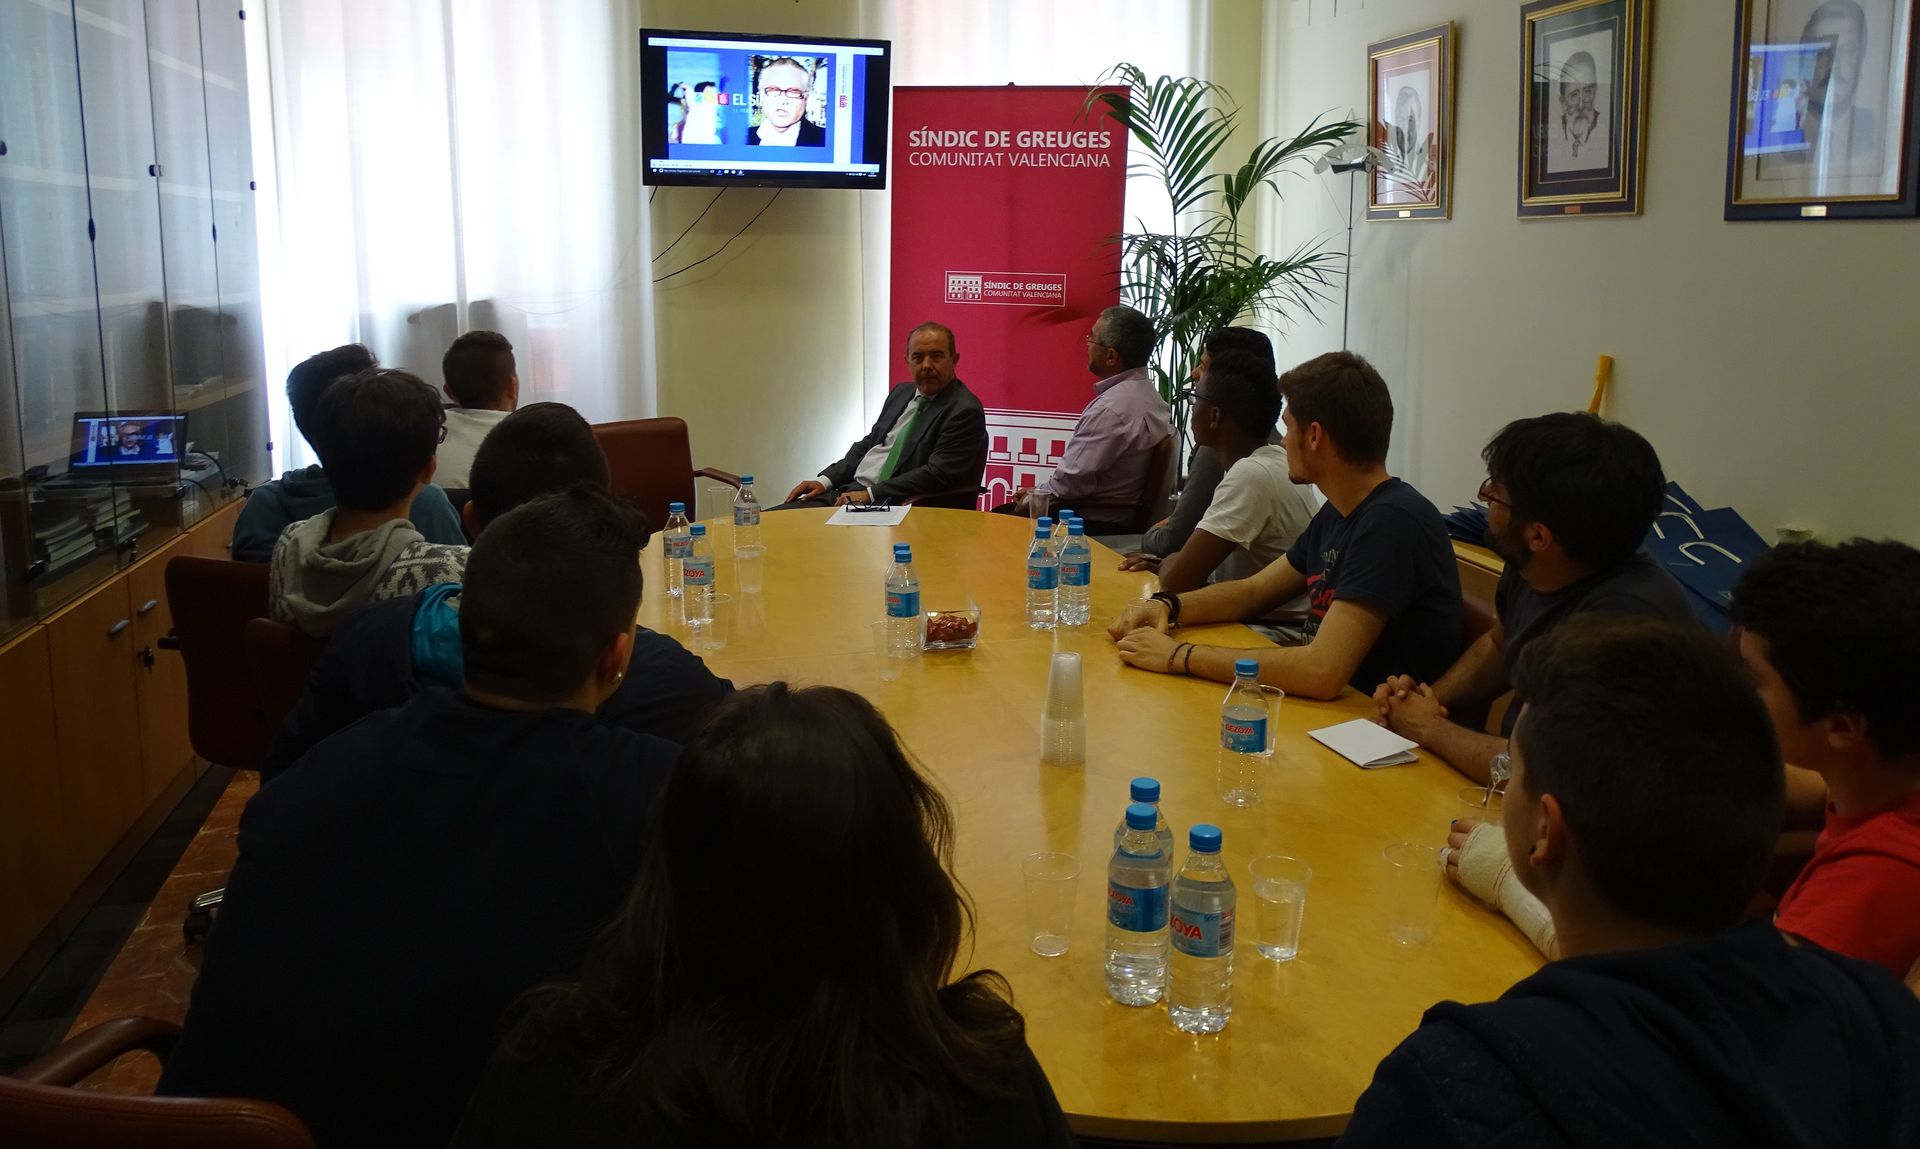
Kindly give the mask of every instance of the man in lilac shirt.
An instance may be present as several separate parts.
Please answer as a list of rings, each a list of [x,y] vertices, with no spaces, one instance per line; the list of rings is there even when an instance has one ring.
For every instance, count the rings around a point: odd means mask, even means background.
[[[1031,491],[1018,489],[1011,501],[995,509],[997,513],[1026,514],[1029,494],[1046,495],[1050,507],[1070,506],[1081,512],[1089,534],[1122,534],[1131,529],[1127,523],[1142,496],[1154,447],[1171,435],[1170,409],[1157,391],[1147,367],[1157,340],[1151,321],[1142,313],[1125,305],[1103,309],[1086,338],[1089,370],[1098,380],[1094,385],[1095,397],[1083,413],[1054,472]]]

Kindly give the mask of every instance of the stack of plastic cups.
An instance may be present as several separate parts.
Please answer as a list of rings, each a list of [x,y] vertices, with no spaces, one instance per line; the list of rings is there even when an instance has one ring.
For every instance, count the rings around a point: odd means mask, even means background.
[[[1044,765],[1079,766],[1086,762],[1086,724],[1080,655],[1076,652],[1055,652],[1052,657],[1044,711],[1042,717],[1041,760]]]

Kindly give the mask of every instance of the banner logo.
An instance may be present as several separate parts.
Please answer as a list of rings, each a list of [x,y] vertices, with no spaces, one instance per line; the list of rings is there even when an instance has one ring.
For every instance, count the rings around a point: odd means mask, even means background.
[[[974,273],[947,271],[945,302],[1052,308],[1065,307],[1067,299],[1067,276],[1058,274],[1010,272]]]

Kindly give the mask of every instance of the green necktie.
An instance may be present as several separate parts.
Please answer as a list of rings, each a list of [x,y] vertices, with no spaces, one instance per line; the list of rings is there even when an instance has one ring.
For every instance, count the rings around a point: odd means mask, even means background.
[[[898,433],[880,472],[876,482],[884,482],[892,477],[906,443],[914,430],[925,403],[925,396],[916,395],[911,401],[911,410],[906,421]]]

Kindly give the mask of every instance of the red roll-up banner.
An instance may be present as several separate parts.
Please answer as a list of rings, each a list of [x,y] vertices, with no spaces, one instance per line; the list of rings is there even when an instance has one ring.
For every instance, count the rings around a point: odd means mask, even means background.
[[[897,350],[912,326],[931,319],[954,329],[959,355],[957,374],[986,406],[989,441],[983,507],[997,506],[1015,487],[1032,487],[1055,467],[1080,413],[1093,398],[1084,337],[1101,309],[1118,302],[1119,251],[1112,238],[1122,230],[1127,148],[1126,132],[1100,108],[1084,111],[1086,87],[896,87],[893,106],[891,299],[890,331]]]

